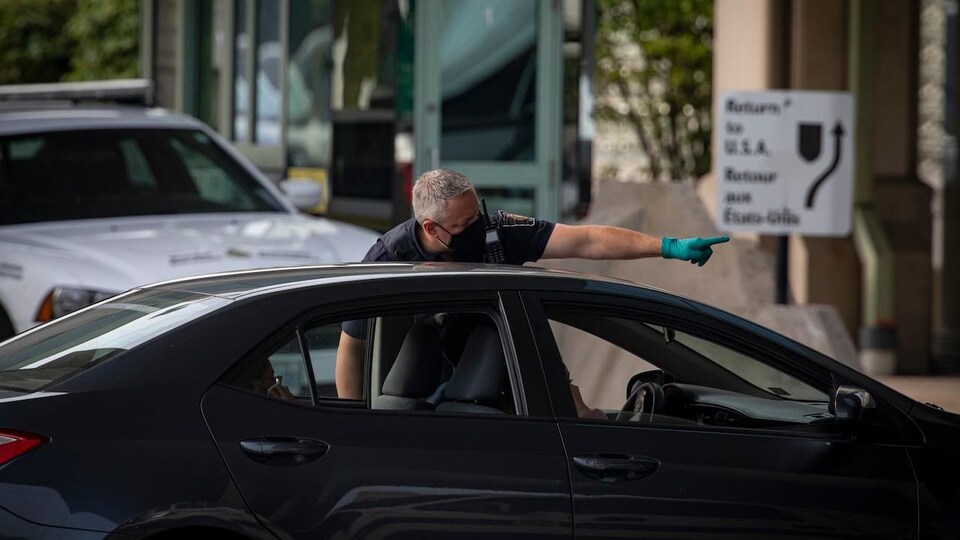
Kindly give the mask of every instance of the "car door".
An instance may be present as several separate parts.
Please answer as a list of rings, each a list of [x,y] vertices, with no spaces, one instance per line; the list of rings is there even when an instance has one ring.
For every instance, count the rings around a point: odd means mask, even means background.
[[[244,499],[263,522],[283,538],[483,538],[496,537],[569,538],[573,529],[566,462],[532,340],[517,294],[459,292],[454,301],[447,295],[364,299],[364,308],[351,309],[350,302],[338,302],[335,313],[322,310],[306,315],[278,329],[274,336],[241,362],[204,396],[201,408]],[[455,342],[456,333],[446,320],[485,321],[506,361],[498,394],[454,403],[452,389],[459,368],[478,355],[478,347],[462,353],[473,341]],[[401,359],[435,358],[437,349],[423,343],[409,347],[413,328],[442,328],[442,356],[460,356],[455,367],[441,361],[449,376],[444,397],[427,396],[422,382],[396,382],[393,371]],[[364,321],[364,398],[357,400],[338,400],[333,375],[342,322]],[[406,366],[398,371],[425,373],[424,369]],[[403,385],[421,387],[407,393]]]
[[[827,394],[841,378],[793,351],[694,307],[683,308],[681,303],[628,300],[614,296],[529,294],[524,299],[536,332],[568,459],[572,487],[576,537],[701,538],[908,538],[917,536],[916,481],[898,431],[899,412],[878,399],[876,413],[869,423],[841,425],[834,418]]]

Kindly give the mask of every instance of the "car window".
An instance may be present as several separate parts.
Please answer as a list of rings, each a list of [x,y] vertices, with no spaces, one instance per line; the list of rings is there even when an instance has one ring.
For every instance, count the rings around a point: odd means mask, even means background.
[[[341,330],[341,322],[299,328],[284,336],[278,345],[256,352],[225,375],[223,380],[228,384],[276,399],[288,400],[293,399],[310,402],[316,397],[318,401],[327,400],[338,400],[335,378],[335,365]],[[301,335],[306,348],[301,345]],[[365,353],[360,354],[365,359]]]
[[[223,377],[227,384],[279,399],[308,400],[311,392],[317,406],[349,405],[378,410],[471,414],[516,414],[516,381],[511,375],[508,350],[499,325],[490,313],[465,311],[430,311],[399,312],[393,311],[300,325],[295,336],[287,336],[279,341],[284,344],[253,354]],[[342,363],[340,369],[351,373],[357,384],[352,388],[337,384],[338,354]],[[268,384],[278,386],[268,393]]]
[[[280,345],[269,350],[265,353],[256,355],[231,373],[226,379],[229,384],[275,399],[298,401],[309,404],[313,401],[309,386],[309,378],[306,371],[299,336],[292,335],[283,340]]]
[[[37,391],[102,362],[229,303],[226,299],[179,291],[145,290],[113,298],[14,337],[0,345],[0,388],[24,391]]]
[[[119,142],[119,146],[126,168],[126,173],[132,185],[142,189],[155,189],[157,186],[157,182],[141,149],[137,142],[131,139],[126,139]]]
[[[673,337],[677,342],[700,354],[702,358],[714,362],[747,381],[757,388],[783,399],[802,401],[825,401],[829,399],[827,394],[787,374],[737,351],[676,330]]]
[[[253,210],[256,206],[256,202],[250,193],[245,192],[237,183],[233,182],[228,173],[214,161],[201,153],[195,148],[188,147],[183,141],[175,139],[170,143],[184,164],[198,194],[205,200],[213,201],[219,204],[243,210]],[[209,139],[204,136],[195,137],[198,144],[209,144]]]
[[[0,154],[8,157],[0,163],[0,224],[145,215],[226,212],[269,212],[284,211],[284,207],[261,182],[202,131],[188,129],[103,129],[57,132],[0,138]]]
[[[834,426],[828,404],[829,398],[825,391],[777,368],[773,364],[714,341],[642,321],[597,314],[547,309],[550,326],[569,377],[568,387],[579,418],[601,421],[698,426],[829,431]]]
[[[336,359],[341,337],[341,322],[335,322],[306,328],[304,334],[309,361],[312,367],[317,395],[320,399],[339,399],[335,381]],[[369,361],[367,347],[362,347],[358,354],[365,365]]]

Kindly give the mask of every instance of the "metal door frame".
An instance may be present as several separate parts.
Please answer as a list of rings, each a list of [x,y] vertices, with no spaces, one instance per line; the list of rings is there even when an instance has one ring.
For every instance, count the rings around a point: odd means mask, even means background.
[[[440,67],[439,54],[442,29],[441,13],[443,0],[418,0],[415,12],[414,110],[415,174],[439,167],[451,168],[466,174],[477,188],[532,188],[535,215],[541,219],[557,220],[560,213],[560,165],[562,125],[563,61],[563,27],[562,14],[558,0],[537,1],[537,54],[536,139],[536,159],[531,162],[502,162],[442,161],[440,157],[441,95]]]

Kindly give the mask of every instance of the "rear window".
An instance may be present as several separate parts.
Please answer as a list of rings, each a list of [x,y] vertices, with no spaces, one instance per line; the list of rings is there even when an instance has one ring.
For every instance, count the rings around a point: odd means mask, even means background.
[[[0,224],[149,215],[231,212],[270,212],[285,211],[281,203],[255,178],[209,136],[199,130],[163,129],[100,129],[42,133],[0,138]]]
[[[181,291],[143,290],[116,297],[17,336],[0,345],[0,390],[12,390],[28,392],[41,390],[206,314],[227,304],[231,300]]]

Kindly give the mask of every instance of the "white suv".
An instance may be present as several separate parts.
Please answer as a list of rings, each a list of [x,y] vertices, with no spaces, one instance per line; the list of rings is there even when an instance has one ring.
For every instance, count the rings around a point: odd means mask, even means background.
[[[300,213],[296,208],[316,205],[320,189],[306,180],[281,181],[282,191],[213,131],[197,120],[165,110],[125,106],[19,105],[0,109],[0,339],[133,287],[170,278],[232,270],[360,260],[378,236],[374,231]]]

